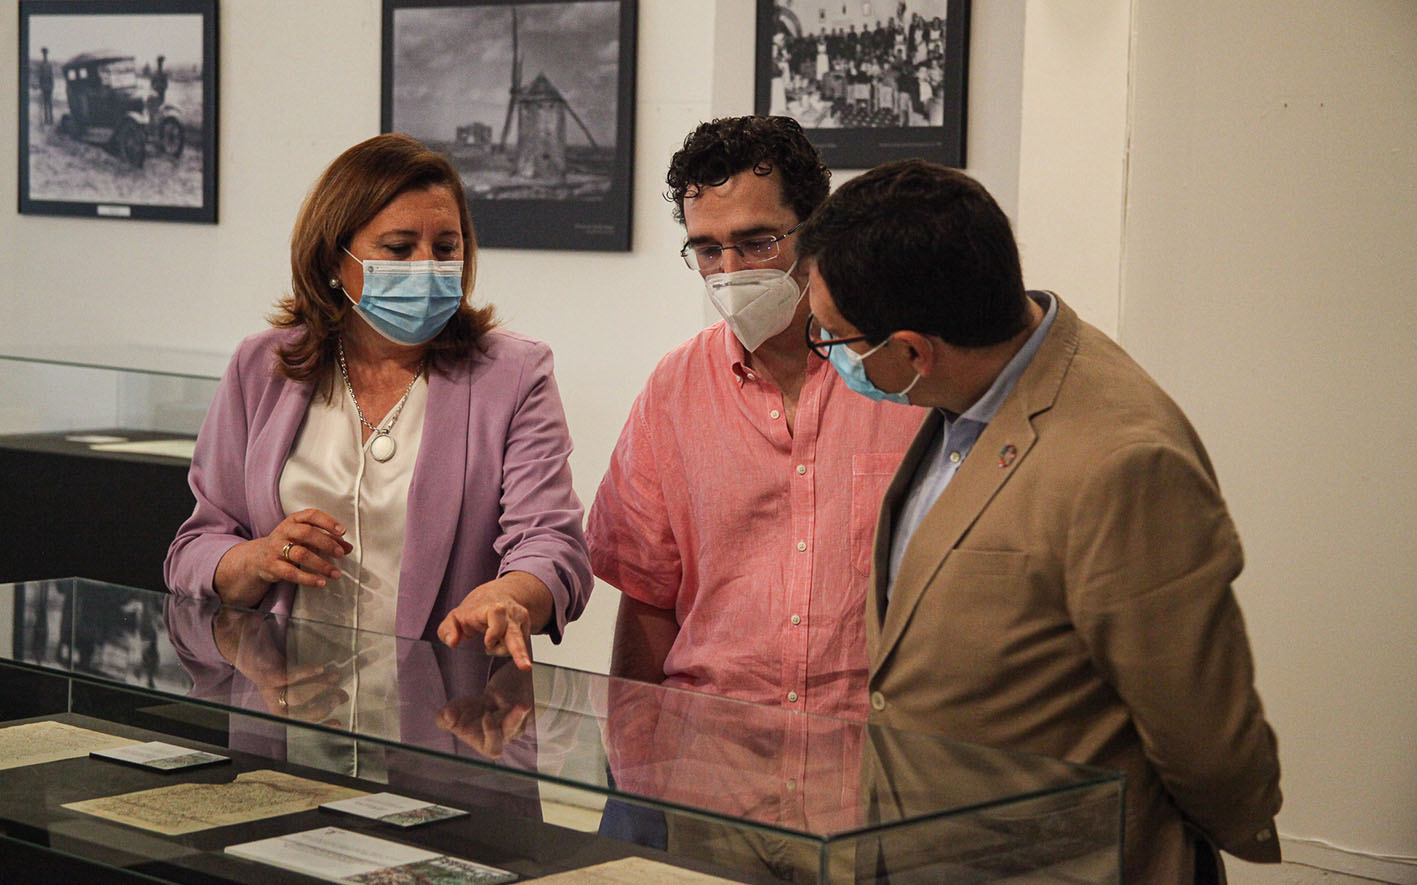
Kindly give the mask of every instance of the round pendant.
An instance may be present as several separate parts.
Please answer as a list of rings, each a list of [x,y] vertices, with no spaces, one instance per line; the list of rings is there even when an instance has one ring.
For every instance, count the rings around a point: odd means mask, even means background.
[[[394,439],[386,432],[376,433],[369,445],[369,452],[374,459],[379,462],[385,462],[394,456],[397,447]]]

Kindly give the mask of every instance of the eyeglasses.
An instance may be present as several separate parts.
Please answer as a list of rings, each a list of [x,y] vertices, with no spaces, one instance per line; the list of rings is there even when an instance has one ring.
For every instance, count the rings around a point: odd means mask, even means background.
[[[805,330],[805,337],[808,348],[824,360],[829,360],[832,346],[869,341],[869,337],[865,335],[850,336],[837,338],[831,337],[822,338],[824,330],[814,316],[809,314]]]
[[[781,253],[782,241],[797,231],[806,222],[800,222],[781,235],[748,238],[735,244],[723,245],[715,244],[685,245],[680,253],[688,269],[699,271],[711,271],[721,266],[724,252],[728,250],[736,251],[745,262],[751,264],[761,264],[773,260]]]

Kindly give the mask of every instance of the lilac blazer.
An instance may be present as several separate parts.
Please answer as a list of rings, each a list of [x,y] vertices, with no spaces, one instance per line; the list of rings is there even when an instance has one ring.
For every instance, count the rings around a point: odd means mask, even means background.
[[[582,613],[592,588],[580,501],[573,490],[568,458],[572,446],[553,374],[551,350],[542,342],[498,329],[485,337],[486,350],[444,371],[431,371],[422,440],[410,486],[396,616],[396,635],[432,639],[444,616],[476,586],[513,569],[531,573],[549,588],[556,604],[546,632],[558,643],[567,623]],[[188,481],[197,504],[170,546],[164,566],[165,582],[176,594],[213,597],[217,562],[235,544],[269,534],[284,517],[278,494],[278,480],[316,386],[288,379],[274,371],[277,347],[297,334],[290,330],[267,330],[244,339],[226,370],[197,440]],[[259,607],[278,613],[290,613],[296,586],[283,581],[272,586]]]

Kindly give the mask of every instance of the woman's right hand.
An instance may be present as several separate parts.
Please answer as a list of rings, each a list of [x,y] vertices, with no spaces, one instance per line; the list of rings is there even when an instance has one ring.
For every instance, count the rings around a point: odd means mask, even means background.
[[[349,554],[353,546],[343,539],[345,528],[326,512],[311,508],[287,516],[269,535],[239,544],[229,549],[217,564],[214,585],[223,602],[250,607],[259,603],[274,582],[288,581],[301,586],[322,587],[330,580],[338,579],[341,573],[331,560]]]

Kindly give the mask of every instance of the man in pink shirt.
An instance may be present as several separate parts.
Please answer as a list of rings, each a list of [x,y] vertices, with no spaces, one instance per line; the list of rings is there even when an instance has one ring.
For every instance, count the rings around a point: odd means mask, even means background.
[[[594,573],[622,591],[611,668],[613,674],[814,712],[865,719],[867,711],[864,604],[875,517],[887,485],[924,414],[900,402],[872,402],[851,393],[834,370],[806,347],[806,272],[796,261],[793,233],[828,194],[829,171],[794,119],[750,116],[701,123],[672,159],[667,179],[676,219],[685,225],[684,261],[701,276],[709,297],[724,319],[670,352],[655,369],[629,415],[588,518],[588,536]]]

